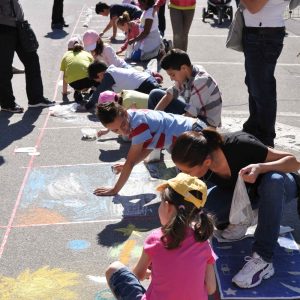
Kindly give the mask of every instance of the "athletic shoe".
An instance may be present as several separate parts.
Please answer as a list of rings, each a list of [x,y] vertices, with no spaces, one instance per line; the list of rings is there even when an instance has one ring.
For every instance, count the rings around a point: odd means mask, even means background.
[[[12,73],[15,74],[24,74],[25,72],[25,70],[24,69],[20,69],[13,66],[12,67]]]
[[[252,257],[247,256],[245,259],[246,263],[242,269],[232,278],[232,282],[238,286],[242,288],[251,288],[256,286],[260,284],[263,279],[267,279],[274,275],[275,271],[274,272],[273,264],[265,261],[256,253],[254,251]]]
[[[221,236],[225,239],[232,240],[236,240],[240,239],[245,236],[246,230],[247,232],[248,225],[240,224],[234,225],[236,224],[229,224],[226,229],[225,228],[221,234]]]
[[[34,104],[28,104],[28,107],[48,107],[53,106],[55,105],[55,101],[50,101],[49,99],[45,98],[42,99],[38,102]]]
[[[24,112],[24,108],[23,108],[19,105],[15,103],[14,106],[10,107],[1,107],[1,111],[5,111],[13,113],[22,113]]]

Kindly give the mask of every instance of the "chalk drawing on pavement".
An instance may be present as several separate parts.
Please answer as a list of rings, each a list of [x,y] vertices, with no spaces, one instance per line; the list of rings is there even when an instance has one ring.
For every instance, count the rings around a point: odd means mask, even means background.
[[[41,299],[45,300],[62,299],[75,300],[79,299],[78,294],[71,289],[80,284],[80,275],[77,273],[67,272],[59,268],[51,268],[46,266],[34,271],[28,269],[19,274],[16,278],[7,277],[0,275],[0,300],[15,299]]]

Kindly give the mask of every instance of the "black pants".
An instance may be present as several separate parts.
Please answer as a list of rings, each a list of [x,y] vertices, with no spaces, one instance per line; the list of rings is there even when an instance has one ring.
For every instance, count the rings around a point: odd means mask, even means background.
[[[43,97],[43,87],[40,68],[39,58],[37,52],[25,52],[18,41],[18,37],[16,28],[4,25],[0,25],[0,38],[1,42],[0,53],[0,102],[0,106],[4,108],[13,107],[15,102],[15,98],[13,94],[11,80],[13,75],[12,72],[12,65],[15,51],[24,65],[25,69],[26,89],[27,96],[29,104],[34,104],[40,101]]]
[[[158,13],[158,17],[159,25],[158,25],[160,33],[162,36],[163,38],[166,27],[165,12],[165,4],[161,6],[160,7]]]
[[[65,23],[63,15],[63,0],[54,0],[52,11],[52,24],[63,24]]]

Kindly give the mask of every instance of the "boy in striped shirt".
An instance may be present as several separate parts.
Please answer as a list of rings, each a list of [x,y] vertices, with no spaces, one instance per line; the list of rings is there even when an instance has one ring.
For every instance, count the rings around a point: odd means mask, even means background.
[[[171,49],[162,59],[161,66],[175,83],[173,86],[164,91],[156,89],[151,91],[149,96],[148,107],[150,109],[161,110],[171,113],[178,114],[183,114],[187,116],[196,117],[200,119],[210,126],[215,127],[221,127],[222,97],[217,84],[210,74],[201,66],[192,65],[189,57],[187,53],[179,49]]]

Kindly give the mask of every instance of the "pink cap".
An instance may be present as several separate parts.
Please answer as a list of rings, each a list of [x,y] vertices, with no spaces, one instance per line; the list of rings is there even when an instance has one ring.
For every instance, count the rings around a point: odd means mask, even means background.
[[[107,90],[109,91],[107,91],[100,93],[98,100],[98,103],[101,104],[109,102],[113,102],[117,100],[117,94],[115,92],[111,91]]]
[[[88,51],[90,51],[95,50],[97,43],[98,38],[99,40],[99,34],[94,30],[87,30],[83,35],[83,39],[84,49]]]

